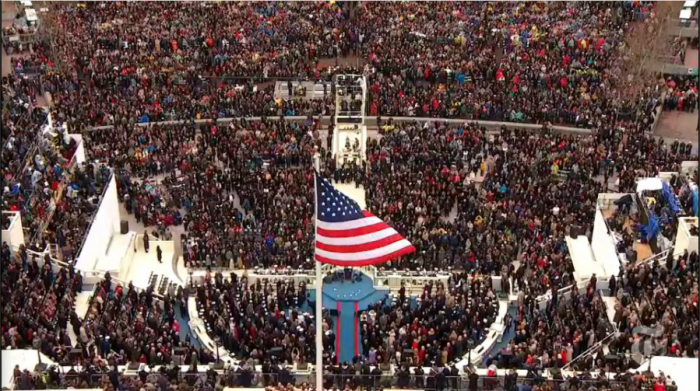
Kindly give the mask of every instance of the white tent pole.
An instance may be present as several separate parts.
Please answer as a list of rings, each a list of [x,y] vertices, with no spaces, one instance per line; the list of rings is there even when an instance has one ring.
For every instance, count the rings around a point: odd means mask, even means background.
[[[316,319],[316,391],[323,391],[323,343],[322,292],[323,285],[321,263],[317,261],[314,255],[316,278],[316,282],[315,286],[316,290],[316,303],[315,307]],[[314,218],[315,230],[315,235],[317,227],[316,224],[318,213],[318,208],[316,191],[317,187],[316,186],[317,177],[315,174],[314,179],[314,194],[315,214]],[[314,164],[316,173],[320,173],[320,154],[317,152],[314,157]]]

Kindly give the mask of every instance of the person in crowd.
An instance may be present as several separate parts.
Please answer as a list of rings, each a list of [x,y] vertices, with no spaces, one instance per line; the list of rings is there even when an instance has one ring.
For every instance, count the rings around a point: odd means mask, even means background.
[[[144,250],[147,254],[149,251],[150,246],[149,242],[150,240],[149,238],[148,231],[145,231],[143,237],[143,244]]]

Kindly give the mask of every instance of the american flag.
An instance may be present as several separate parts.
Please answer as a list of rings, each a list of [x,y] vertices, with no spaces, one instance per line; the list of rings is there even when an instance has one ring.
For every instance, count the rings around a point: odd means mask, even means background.
[[[316,238],[315,259],[320,262],[341,266],[362,266],[380,264],[411,253],[415,251],[415,247],[396,231],[370,212],[361,209],[357,203],[333,187],[331,183],[320,175],[316,175]]]

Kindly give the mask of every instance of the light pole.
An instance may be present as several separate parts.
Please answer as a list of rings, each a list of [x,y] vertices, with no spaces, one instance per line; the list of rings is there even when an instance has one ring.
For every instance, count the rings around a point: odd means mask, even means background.
[[[214,336],[214,341],[216,349],[216,363],[219,364],[220,364],[221,360],[220,359],[219,348],[220,342],[220,338],[221,337],[217,336],[215,338]]]
[[[471,351],[473,347],[473,341],[470,337],[467,342],[468,352],[468,362],[467,364],[471,371],[472,364],[471,361]]]

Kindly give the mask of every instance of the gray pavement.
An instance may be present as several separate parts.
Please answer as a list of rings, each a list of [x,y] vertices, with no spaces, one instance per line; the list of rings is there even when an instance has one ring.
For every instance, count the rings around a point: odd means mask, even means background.
[[[698,134],[697,130],[698,122],[698,109],[694,113],[675,111],[664,111],[654,134],[655,136],[662,137],[668,141],[672,141],[676,139],[687,142],[690,141],[694,144],[696,152],[698,145]]]

